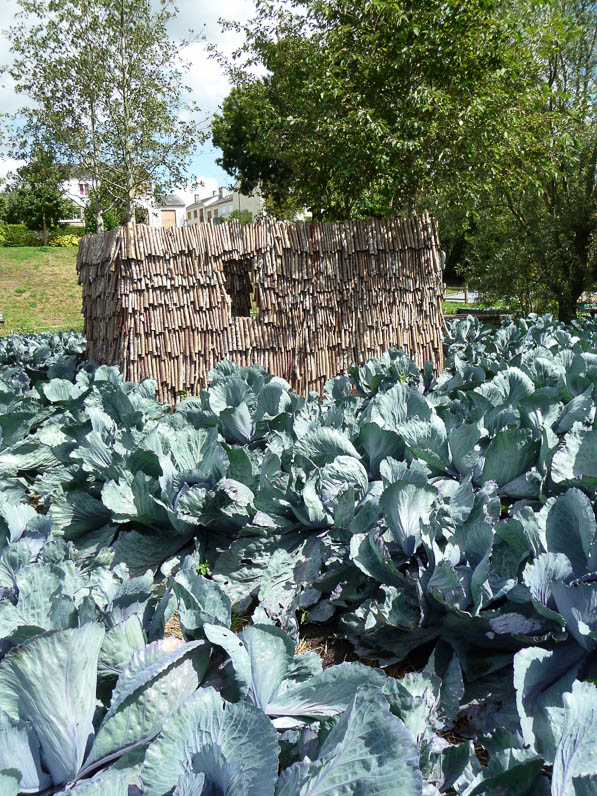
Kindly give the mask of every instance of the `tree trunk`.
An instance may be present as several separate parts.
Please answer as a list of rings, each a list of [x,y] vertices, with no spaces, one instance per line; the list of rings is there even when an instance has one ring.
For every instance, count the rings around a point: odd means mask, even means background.
[[[130,118],[129,95],[127,60],[127,48],[125,36],[126,26],[124,3],[121,1],[120,12],[120,53],[122,73],[121,78],[122,105],[124,136],[124,165],[126,189],[125,206],[125,223],[134,222],[134,203],[136,192],[133,177],[134,168],[130,132],[131,123]]]
[[[134,207],[135,191],[134,187],[131,183],[131,175],[129,170],[127,168],[126,179],[126,210],[125,223],[133,222],[135,220],[134,213]]]
[[[563,296],[558,302],[558,319],[559,321],[567,324],[576,318],[576,299],[574,299],[570,296]]]
[[[104,216],[100,191],[99,168],[98,141],[96,108],[95,99],[92,97],[90,101],[91,131],[92,129],[92,185],[93,189],[98,195],[93,198],[97,201],[96,214],[96,233],[104,232]]]
[[[576,318],[577,312],[577,302],[583,292],[585,287],[583,278],[578,277],[575,279],[570,279],[565,289],[558,298],[558,321],[565,323],[569,323]]]
[[[47,226],[45,213],[42,216],[42,237],[43,245],[47,247],[49,240],[49,232]]]
[[[576,256],[576,261],[573,267],[569,269],[566,288],[558,298],[558,318],[561,322],[569,323],[576,318],[577,310],[577,302],[587,286],[586,274],[588,273],[587,263],[591,236],[591,229],[588,220],[583,224],[579,218],[579,225],[575,231],[573,243]]]

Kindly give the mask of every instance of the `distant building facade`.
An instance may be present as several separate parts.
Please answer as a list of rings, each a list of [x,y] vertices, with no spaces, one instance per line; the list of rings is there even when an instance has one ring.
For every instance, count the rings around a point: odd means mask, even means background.
[[[177,226],[183,226],[185,222],[185,201],[176,194],[166,194],[155,199],[151,197],[138,197],[135,202],[137,219],[155,228]],[[89,202],[89,195],[93,187],[93,182],[90,177],[73,171],[73,175],[62,184],[62,191],[65,198],[71,201],[76,210],[72,218],[60,219],[59,223],[81,227],[85,226],[84,211]]]
[[[136,201],[136,206],[145,212],[145,223],[154,228],[164,228],[176,226],[183,226],[185,222],[185,202],[182,198],[175,194],[167,194],[156,199],[150,198],[141,199]]]
[[[260,193],[256,191],[248,196],[240,193],[236,188],[229,192],[224,188],[220,188],[209,196],[202,198],[197,194],[194,202],[186,207],[186,215],[185,224],[188,226],[229,217],[233,211],[249,211],[253,216],[253,220],[264,213],[264,204]]]
[[[67,219],[60,219],[60,223],[81,227],[85,225],[84,216],[84,210],[89,201],[89,194],[93,186],[93,181],[87,175],[79,174],[74,171],[72,176],[62,184],[62,190],[64,197],[70,201],[74,206],[76,210],[72,217]]]

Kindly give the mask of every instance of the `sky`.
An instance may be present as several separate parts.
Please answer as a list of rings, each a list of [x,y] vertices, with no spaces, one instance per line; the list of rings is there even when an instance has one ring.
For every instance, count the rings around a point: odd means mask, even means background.
[[[170,34],[175,39],[188,38],[189,29],[204,35],[206,41],[198,41],[185,48],[182,54],[185,60],[192,64],[184,82],[192,88],[192,98],[201,107],[200,119],[209,118],[215,113],[230,89],[227,79],[215,59],[209,57],[206,47],[208,43],[216,44],[220,50],[229,54],[242,43],[242,36],[231,32],[223,32],[218,22],[220,17],[230,20],[244,22],[252,17],[255,9],[253,0],[224,0],[218,3],[211,0],[178,0],[177,5],[179,12],[177,18],[171,21]],[[232,178],[215,164],[218,154],[209,140],[197,151],[190,168],[190,177],[201,181],[205,184],[193,191],[180,188],[177,192],[190,202],[194,192],[202,196],[211,194],[219,185],[229,185]],[[0,20],[0,63],[7,64],[10,58],[9,47],[4,31],[13,21],[17,8],[17,0],[4,0]],[[24,98],[16,94],[9,78],[2,78],[0,84],[0,112],[13,113],[23,104]],[[0,160],[0,178],[20,164],[14,161]]]

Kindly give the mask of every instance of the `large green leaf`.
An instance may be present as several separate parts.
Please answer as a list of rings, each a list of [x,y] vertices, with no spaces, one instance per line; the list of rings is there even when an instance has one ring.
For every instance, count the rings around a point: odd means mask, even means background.
[[[208,665],[209,653],[202,641],[186,643],[172,637],[154,642],[135,653],[118,678],[109,708],[98,730],[93,746],[85,763],[84,773],[91,771],[125,751],[149,742],[160,732],[165,722],[196,689],[203,678]]]
[[[553,481],[558,484],[578,485],[593,490],[597,489],[597,430],[587,431],[579,425],[574,427],[566,436],[564,446],[555,452],[553,456],[551,473]]]
[[[591,503],[588,497],[578,489],[570,489],[564,494],[548,500],[543,510],[546,516],[545,523],[545,528],[547,547],[550,552],[565,554],[571,563],[574,570],[578,575],[585,574],[587,567],[587,563],[597,531],[597,525]]]
[[[438,492],[432,485],[420,486],[410,483],[397,482],[388,486],[382,495],[380,501],[386,520],[394,538],[406,555],[412,555],[421,543],[421,524],[428,524],[432,505]]]
[[[352,796],[356,794],[377,794],[387,796],[416,796],[423,793],[423,784],[419,766],[419,751],[413,738],[400,719],[391,714],[387,703],[379,689],[364,687],[358,691],[351,706],[345,711],[323,743],[317,759],[294,763],[281,774],[276,789],[276,796]]]
[[[359,437],[359,441],[366,454],[368,461],[370,474],[375,478],[379,478],[380,474],[379,468],[382,461],[388,457],[396,458],[402,455],[404,448],[404,443],[396,432],[384,429],[375,423],[368,423],[361,427]]]
[[[51,504],[49,512],[54,527],[63,533],[67,539],[76,539],[88,532],[102,527],[108,524],[112,516],[111,511],[100,501],[87,492],[80,490],[73,490],[60,497]]]
[[[201,688],[181,706],[180,710],[173,716],[158,739],[147,750],[142,775],[144,796],[160,796],[171,791],[188,772],[203,773],[213,792],[236,793],[246,796],[272,796],[277,778],[279,749],[276,732],[267,717],[257,708],[244,702],[234,704],[226,703],[212,688]],[[235,783],[235,789],[229,790],[231,783]]]
[[[264,711],[288,672],[294,656],[294,644],[287,634],[274,626],[256,625],[246,627],[238,637],[227,628],[210,625],[205,625],[205,634],[212,643],[222,646],[230,657],[235,673],[241,696]]]
[[[359,663],[342,663],[327,668],[323,672],[295,685],[289,685],[273,694],[265,709],[268,715],[275,718],[274,725],[280,728],[285,726],[284,718],[291,717],[302,719],[318,719],[339,714],[348,708],[352,702],[358,688],[365,686],[382,687],[386,678],[381,670],[365,666]]]
[[[25,720],[32,724],[39,739],[44,761],[55,785],[73,780],[80,769],[90,736],[93,732],[92,720],[95,708],[95,696],[97,661],[104,634],[104,627],[90,622],[81,628],[59,631],[36,637],[26,644],[15,648],[0,662],[0,707],[14,720]]]
[[[506,429],[498,433],[491,441],[486,452],[481,482],[494,481],[501,487],[507,484],[527,471],[536,461],[540,446],[539,442],[535,441],[531,431],[527,429]]]
[[[521,650],[514,656],[514,675],[513,680],[523,739],[530,749],[540,755],[549,763],[553,763],[565,720],[566,709],[563,700],[563,694],[571,689],[586,653],[581,647],[562,644],[554,651],[533,647]]]
[[[297,441],[294,448],[295,455],[301,456],[319,466],[332,462],[337,456],[344,455],[360,458],[358,453],[346,435],[334,428],[316,428],[306,434]]]
[[[504,404],[517,407],[523,399],[533,393],[535,389],[534,385],[530,378],[518,368],[512,367],[504,370],[496,375],[492,380],[477,388],[477,392],[490,400],[494,406],[499,406]]]
[[[5,796],[17,796],[20,790],[21,774],[19,770],[12,768],[6,768],[1,770],[0,771],[0,792]]]
[[[230,600],[221,588],[213,581],[206,578],[191,569],[191,558],[177,574],[172,582],[172,589],[178,601],[179,619],[184,632],[191,635],[199,635],[204,623],[221,624],[228,627],[231,620],[231,604]]]
[[[98,664],[98,677],[115,677],[120,675],[122,671],[129,662],[134,652],[141,649],[145,646],[145,638],[140,618],[137,614],[133,614],[125,620],[108,629],[105,635],[100,652]]]
[[[0,714],[0,769],[16,769],[19,773],[20,785],[22,790],[26,792],[33,792],[42,791],[51,784],[50,777],[42,770],[40,755],[40,743],[31,723],[14,721],[6,714]],[[0,789],[0,794],[5,792]]]
[[[561,727],[561,735],[556,749],[553,767],[552,785],[551,796],[574,796],[575,790],[573,783],[573,778],[588,775],[594,775],[597,770],[597,687],[591,683],[575,681],[572,686],[571,692],[564,694],[564,721]]]

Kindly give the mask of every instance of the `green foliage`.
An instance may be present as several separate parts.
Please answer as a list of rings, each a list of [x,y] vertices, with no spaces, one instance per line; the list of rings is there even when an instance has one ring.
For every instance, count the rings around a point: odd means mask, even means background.
[[[54,247],[58,247],[79,246],[80,236],[71,234],[54,234],[50,240],[49,246]]]
[[[241,27],[248,41],[240,56],[227,63],[232,89],[212,125],[213,142],[222,149],[221,166],[240,181],[243,192],[260,184],[270,214],[289,218],[283,203],[313,210],[314,218],[339,219],[426,209],[438,215],[449,274],[458,270],[489,304],[501,300],[525,312],[556,309],[563,322],[573,318],[578,296],[597,285],[596,186],[597,6],[574,0],[502,3],[490,0],[418,3],[342,0],[309,0],[298,10],[281,3],[259,3],[256,19]],[[248,68],[259,63],[266,76],[258,76]]]
[[[23,224],[5,224],[0,226],[3,236],[3,242],[0,242],[0,246],[21,247],[39,247],[42,241],[41,234],[37,231],[33,231],[29,229]],[[49,237],[49,246],[54,247],[77,246],[81,237],[86,232],[83,228],[64,226],[57,226]]]
[[[118,226],[123,218],[124,212],[122,208],[117,209],[114,205],[106,191],[99,189],[91,190],[89,194],[88,202],[84,209],[85,232],[95,234],[98,230],[98,213],[101,208],[101,217],[103,221],[103,230],[111,230]]]
[[[6,193],[2,192],[0,195],[0,224],[7,222],[8,206],[8,197]]]
[[[19,210],[18,197],[13,187],[11,178],[14,179],[14,175],[9,174],[9,183],[5,191],[0,196],[0,212],[2,215],[2,222],[9,224],[17,224],[21,223],[21,219]]]
[[[277,219],[281,220],[296,221],[303,217],[305,207],[298,198],[292,195],[279,192],[272,192],[264,197],[264,209],[267,214]]]
[[[3,226],[4,239],[3,246],[15,247],[32,246],[39,246],[41,242],[41,238],[39,234],[30,230],[23,224],[7,224]]]
[[[296,13],[279,3],[259,3],[257,17],[242,28],[248,40],[242,54],[246,59],[227,63],[233,88],[213,122],[213,142],[222,149],[221,166],[240,181],[244,193],[259,184],[264,194],[275,203],[290,197],[301,206],[311,209],[315,218],[337,219],[394,213],[411,209],[439,186],[451,186],[462,195],[479,168],[498,158],[512,95],[537,91],[531,78],[520,68],[527,57],[524,38],[517,33],[519,22],[504,11],[504,4],[490,0],[474,0],[465,4],[455,0],[411,4],[373,0],[310,0]],[[246,67],[258,63],[268,75],[255,78]]]
[[[228,216],[223,219],[227,222],[234,221],[238,221],[242,224],[248,224],[253,223],[253,215],[251,211],[245,209],[241,210],[235,210]]]
[[[444,374],[419,369],[403,352],[389,351],[327,382],[323,396],[302,397],[259,367],[220,363],[210,374],[210,388],[171,407],[155,402],[155,382],[125,383],[115,368],[86,363],[81,334],[14,336],[0,341],[0,570],[6,574],[0,587],[0,770],[1,793],[123,794],[134,788],[147,794],[223,792],[251,796],[290,796],[336,792],[412,796],[435,793],[564,796],[594,792],[597,696],[595,687],[597,530],[596,377],[597,322],[565,324],[534,315],[493,330],[471,318],[448,324]],[[365,660],[324,667],[317,651],[299,652],[303,625],[335,620],[335,634],[353,643],[351,654]],[[176,614],[182,638],[164,637],[165,627]],[[374,663],[401,664],[388,678]],[[325,655],[345,655],[347,649],[333,644]]]
[[[73,235],[79,238],[83,237],[86,233],[85,228],[81,226],[67,225],[60,225],[59,230],[59,234],[69,235]]]
[[[62,191],[62,184],[68,175],[68,168],[56,160],[55,151],[41,143],[35,143],[30,150],[28,163],[18,169],[12,180],[11,202],[20,220],[28,229],[41,232],[43,245],[47,245],[51,231],[57,227],[60,219],[72,215],[72,203],[64,198]]]
[[[577,297],[597,284],[597,258],[594,245],[597,222],[595,210],[597,148],[597,118],[595,102],[597,83],[597,10],[594,4],[565,1],[560,3],[520,4],[517,8],[521,29],[526,29],[531,44],[526,71],[535,77],[537,91],[522,102],[519,97],[512,97],[512,109],[508,114],[501,157],[487,169],[485,183],[480,179],[478,197],[474,204],[456,201],[446,209],[446,197],[438,190],[432,203],[441,223],[442,237],[447,242],[449,266],[457,263],[461,273],[490,303],[500,298],[525,312],[556,310],[561,320],[568,321],[575,316]]]

